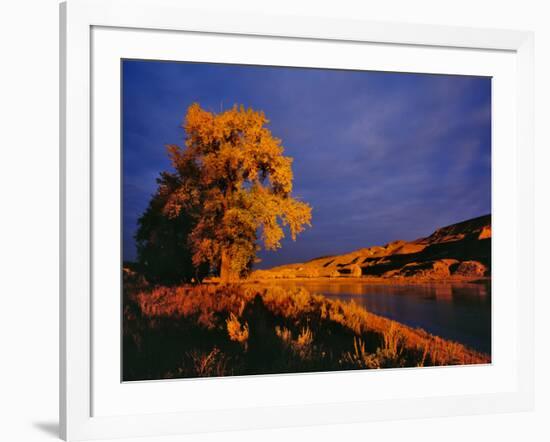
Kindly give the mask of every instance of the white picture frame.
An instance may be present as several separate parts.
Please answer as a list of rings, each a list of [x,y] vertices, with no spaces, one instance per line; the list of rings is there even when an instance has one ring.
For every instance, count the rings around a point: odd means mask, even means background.
[[[223,11],[216,13],[187,9],[175,0],[70,0],[61,4],[61,107],[60,247],[60,425],[62,436],[65,440],[161,435],[196,432],[353,422],[373,420],[528,410],[533,407],[533,244],[533,58],[533,34],[528,32],[459,28],[442,26],[368,22],[307,17],[233,14]],[[243,417],[243,408],[227,406],[217,409],[164,410],[160,412],[138,413],[129,409],[125,412],[94,414],[93,385],[103,382],[94,371],[94,320],[100,320],[101,311],[93,310],[92,245],[92,197],[94,190],[92,168],[93,102],[92,78],[93,30],[101,27],[111,29],[174,31],[197,35],[282,38],[292,41],[324,41],[338,44],[404,46],[420,50],[434,48],[505,52],[514,57],[515,119],[515,136],[509,149],[502,152],[515,175],[510,184],[513,221],[508,232],[514,238],[515,252],[514,271],[517,276],[517,285],[507,288],[517,308],[514,312],[515,358],[509,363],[513,378],[506,388],[452,395],[426,396],[415,393],[403,398],[359,400],[353,395],[323,402],[297,398],[290,404],[247,406]],[[290,375],[299,378],[304,376],[311,388],[323,384],[321,378],[308,375]],[[161,383],[150,383],[149,389],[161,389]],[[257,376],[253,383],[273,381]],[[221,380],[209,380],[211,391]],[[410,372],[401,376],[416,376]],[[250,382],[244,388],[254,388]]]

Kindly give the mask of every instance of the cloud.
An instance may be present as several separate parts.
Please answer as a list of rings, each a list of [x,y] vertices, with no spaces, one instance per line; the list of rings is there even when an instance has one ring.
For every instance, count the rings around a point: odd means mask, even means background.
[[[131,201],[131,212],[124,217],[125,256],[134,257],[133,244],[126,232],[134,231],[138,212],[144,209],[154,188],[156,174],[169,167],[164,148],[166,143],[181,143],[184,135],[180,125],[186,109],[194,100],[213,110],[228,107],[235,103],[263,110],[270,120],[269,126],[274,135],[282,139],[286,154],[294,158],[295,194],[313,205],[313,228],[301,234],[296,242],[285,240],[283,248],[275,253],[262,253],[264,267],[290,261],[302,261],[319,255],[343,252],[396,239],[411,239],[428,234],[436,227],[490,212],[491,88],[489,78],[433,75],[173,63],[131,62],[124,69],[124,166],[125,200]]]

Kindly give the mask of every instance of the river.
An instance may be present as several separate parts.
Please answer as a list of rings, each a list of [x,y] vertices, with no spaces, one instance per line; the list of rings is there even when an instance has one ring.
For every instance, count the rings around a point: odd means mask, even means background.
[[[348,302],[352,300],[361,305],[371,312],[394,320],[412,327],[419,327],[432,334],[459,342],[484,353],[491,354],[491,292],[490,283],[439,283],[407,284],[377,284],[354,281],[277,281],[277,285],[288,287],[303,287],[311,292]]]

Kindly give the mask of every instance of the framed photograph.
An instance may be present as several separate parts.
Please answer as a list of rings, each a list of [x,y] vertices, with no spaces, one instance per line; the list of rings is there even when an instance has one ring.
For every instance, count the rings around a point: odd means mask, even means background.
[[[62,436],[67,440],[170,434],[526,410],[533,404],[533,35],[525,32],[298,17],[204,12],[183,8],[177,1],[71,0],[61,5],[61,183],[60,416]]]

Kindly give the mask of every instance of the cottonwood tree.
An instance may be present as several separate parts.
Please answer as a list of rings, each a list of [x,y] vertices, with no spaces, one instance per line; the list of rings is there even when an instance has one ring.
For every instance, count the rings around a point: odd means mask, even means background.
[[[165,172],[157,179],[158,189],[152,197],[146,210],[138,220],[138,228],[135,235],[137,254],[138,269],[148,282],[153,284],[174,285],[184,282],[198,281],[208,273],[208,265],[194,266],[188,242],[188,237],[196,223],[188,211],[181,211],[179,215],[174,217],[169,217],[163,212],[167,199],[175,189],[177,182],[176,178]]]
[[[229,110],[217,114],[203,109],[196,103],[189,107],[183,126],[186,133],[185,146],[169,145],[168,150],[174,172],[163,174],[163,179],[159,183],[159,192],[166,196],[163,213],[170,218],[176,218],[184,212],[196,221],[188,236],[188,243],[192,252],[192,262],[196,268],[205,262],[219,270],[221,282],[236,280],[253,260],[257,250],[257,244],[262,244],[268,251],[280,248],[287,227],[293,240],[311,222],[311,206],[292,197],[292,158],[283,155],[284,149],[280,140],[274,137],[266,126],[268,121],[263,112],[236,106]]]

